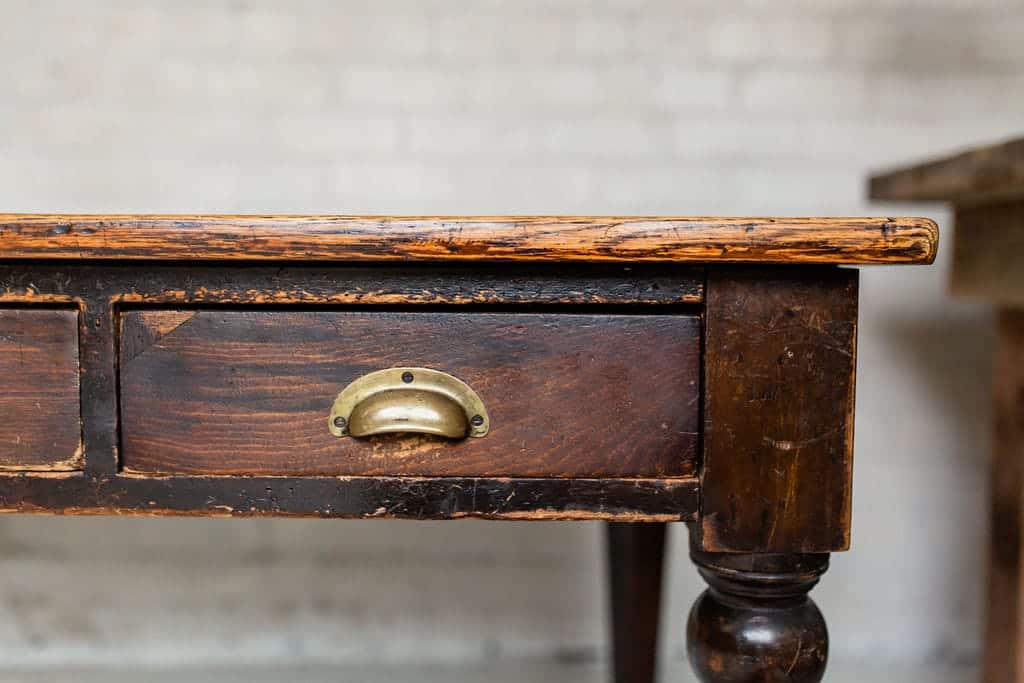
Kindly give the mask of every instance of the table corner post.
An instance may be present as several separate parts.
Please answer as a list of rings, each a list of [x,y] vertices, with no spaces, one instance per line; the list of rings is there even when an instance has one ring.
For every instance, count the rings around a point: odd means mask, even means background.
[[[709,271],[705,308],[704,407],[699,514],[690,527],[691,557],[708,586],[689,613],[686,651],[700,680],[719,683],[816,683],[824,676],[829,642],[824,618],[808,594],[827,569],[830,553],[848,549],[850,537],[854,384],[857,316],[857,272],[838,268],[722,268]]]

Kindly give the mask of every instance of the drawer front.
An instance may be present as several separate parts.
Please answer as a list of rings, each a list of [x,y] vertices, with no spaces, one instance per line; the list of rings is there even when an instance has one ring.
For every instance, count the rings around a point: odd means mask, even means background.
[[[695,316],[598,314],[189,310],[185,311],[126,311],[121,315],[120,380],[123,470],[132,472],[234,475],[348,475],[673,477],[695,473],[699,408],[700,322]],[[451,374],[468,384],[484,403],[490,421],[487,436],[454,441],[426,435],[333,436],[327,426],[334,398],[352,381],[375,370],[402,366],[428,367]]]
[[[27,309],[0,309],[0,376],[3,389],[0,394],[0,470],[56,471],[81,469],[81,435],[77,312],[69,310]]]

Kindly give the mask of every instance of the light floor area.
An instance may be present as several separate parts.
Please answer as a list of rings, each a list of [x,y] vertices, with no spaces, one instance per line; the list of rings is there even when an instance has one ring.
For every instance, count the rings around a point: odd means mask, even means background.
[[[0,683],[135,683],[139,681],[150,683],[279,683],[284,680],[299,683],[334,683],[349,681],[356,683],[571,683],[604,683],[609,679],[606,667],[593,664],[533,662],[512,660],[483,665],[461,666],[426,665],[421,667],[410,664],[368,667],[356,666],[314,666],[205,669],[105,669],[53,671],[0,672]],[[824,679],[830,683],[922,683],[977,683],[977,670],[972,665],[946,668],[886,666],[870,667],[833,663]],[[695,681],[683,662],[670,662],[660,678],[667,683],[690,683]]]

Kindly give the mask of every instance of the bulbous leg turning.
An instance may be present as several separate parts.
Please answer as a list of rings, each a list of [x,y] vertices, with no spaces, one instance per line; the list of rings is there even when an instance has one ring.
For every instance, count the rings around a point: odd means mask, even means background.
[[[693,549],[691,556],[709,587],[698,599],[690,613],[687,629],[687,646],[689,661],[701,680],[710,683],[815,683],[821,680],[825,671],[828,649],[827,629],[822,614],[807,594],[828,567],[828,554],[744,554],[708,553]]]

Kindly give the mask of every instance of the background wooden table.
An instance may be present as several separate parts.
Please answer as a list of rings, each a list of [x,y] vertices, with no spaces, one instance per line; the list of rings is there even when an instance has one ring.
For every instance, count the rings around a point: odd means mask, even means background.
[[[879,200],[918,201],[948,201],[954,205],[953,272],[950,287],[954,294],[988,303],[996,307],[998,340],[995,358],[994,443],[991,465],[990,541],[984,675],[987,683],[1009,683],[1024,680],[1024,646],[1022,536],[1022,515],[1024,511],[1024,137],[872,177],[870,183],[870,197]]]

